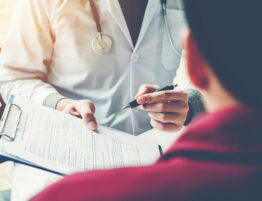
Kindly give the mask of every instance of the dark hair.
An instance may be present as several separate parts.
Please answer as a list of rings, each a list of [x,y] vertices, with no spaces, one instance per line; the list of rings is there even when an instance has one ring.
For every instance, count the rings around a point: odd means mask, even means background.
[[[262,91],[260,87],[262,87],[262,4],[261,0],[184,0],[184,4],[188,23],[199,49],[224,87],[237,99],[245,105],[256,108],[262,108]]]

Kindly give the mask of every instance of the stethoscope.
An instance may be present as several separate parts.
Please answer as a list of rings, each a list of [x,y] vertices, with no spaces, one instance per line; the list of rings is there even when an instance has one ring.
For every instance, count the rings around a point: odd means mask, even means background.
[[[100,55],[104,55],[108,53],[109,53],[112,48],[113,42],[112,38],[108,35],[102,33],[102,30],[100,22],[99,15],[97,11],[96,7],[93,0],[89,0],[90,4],[90,6],[94,20],[96,24],[97,32],[98,34],[93,38],[92,43],[92,48],[94,52]],[[172,49],[175,54],[180,57],[183,57],[181,53],[176,49],[170,33],[169,24],[168,24],[166,8],[167,0],[160,0],[161,6],[161,12],[164,20],[165,26],[166,31],[169,42]]]
[[[92,13],[94,20],[95,21],[98,34],[97,35],[92,41],[92,48],[94,52],[100,55],[103,55],[109,53],[112,48],[112,46],[113,42],[110,36],[102,33],[102,30],[98,13],[95,5],[93,0],[89,0]]]
[[[170,31],[168,22],[167,18],[167,14],[166,9],[167,0],[160,0],[161,4],[161,10],[165,25],[165,27],[168,39],[171,47],[173,51],[177,56],[182,57],[184,56],[176,49],[176,48],[172,39]]]

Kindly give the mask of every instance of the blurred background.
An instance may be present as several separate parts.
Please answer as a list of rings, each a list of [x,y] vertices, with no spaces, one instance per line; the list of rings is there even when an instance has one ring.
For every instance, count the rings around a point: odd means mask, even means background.
[[[1,49],[10,25],[15,8],[15,7],[17,0],[0,0],[0,55],[1,53]],[[2,201],[9,200],[10,196],[11,181],[12,175],[12,169],[13,163],[11,162],[1,163],[1,158],[0,160],[0,201]],[[0,116],[1,116],[3,109],[3,107],[1,107],[0,112]],[[2,103],[3,105],[1,97],[1,105]],[[1,64],[1,59],[0,62]]]
[[[0,0],[0,48],[1,48],[6,35],[8,31],[8,29],[10,25],[11,19],[14,12],[15,7],[17,0]]]
[[[2,46],[8,31],[12,20],[12,16],[13,16],[16,4],[18,0],[0,0],[0,55],[1,53]],[[0,95],[0,117],[1,117],[3,110],[3,104],[4,106],[2,99]],[[1,60],[0,61],[1,64]],[[0,58],[1,59],[1,56]]]

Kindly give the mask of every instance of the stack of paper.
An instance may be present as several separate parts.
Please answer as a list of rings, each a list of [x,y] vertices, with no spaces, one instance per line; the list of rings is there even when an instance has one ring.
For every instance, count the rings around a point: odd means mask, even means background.
[[[6,115],[6,121],[4,125],[10,129],[2,129],[7,135],[13,131],[14,126],[16,128],[14,142],[8,138],[3,136],[0,141],[0,154],[4,156],[20,162],[62,174],[70,174],[74,172],[81,171],[99,169],[104,169],[120,167],[148,165],[154,163],[160,156],[159,144],[154,143],[125,133],[101,126],[100,125],[97,133],[89,130],[81,119],[32,103],[20,97],[15,97],[11,104],[15,104],[21,108],[21,113],[18,123],[16,119],[17,115],[11,114]],[[9,113],[18,112],[14,109],[9,109]]]

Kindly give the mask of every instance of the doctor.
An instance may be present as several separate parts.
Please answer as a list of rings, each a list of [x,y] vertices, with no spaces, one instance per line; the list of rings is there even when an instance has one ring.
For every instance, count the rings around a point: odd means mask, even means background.
[[[10,94],[20,94],[34,101],[64,112],[83,118],[90,129],[97,130],[97,123],[105,125],[137,135],[150,129],[150,118],[152,126],[167,131],[175,131],[181,128],[187,119],[196,113],[194,109],[202,108],[198,104],[201,97],[194,91],[189,92],[189,99],[187,93],[177,91],[155,93],[150,95],[145,93],[154,91],[157,87],[172,83],[181,59],[181,49],[180,36],[181,32],[186,26],[183,10],[179,0],[169,0],[165,1],[155,0],[49,0],[20,0],[10,31],[2,51],[0,76],[1,88],[1,94],[6,101]],[[141,87],[137,96],[139,102],[145,105],[137,112],[130,110],[120,111],[121,107],[133,100],[140,86],[145,83],[151,85]],[[161,5],[167,8],[165,12],[161,12]],[[167,28],[163,20],[166,16]],[[188,99],[192,110],[189,111]],[[170,35],[172,40],[170,45]]]

